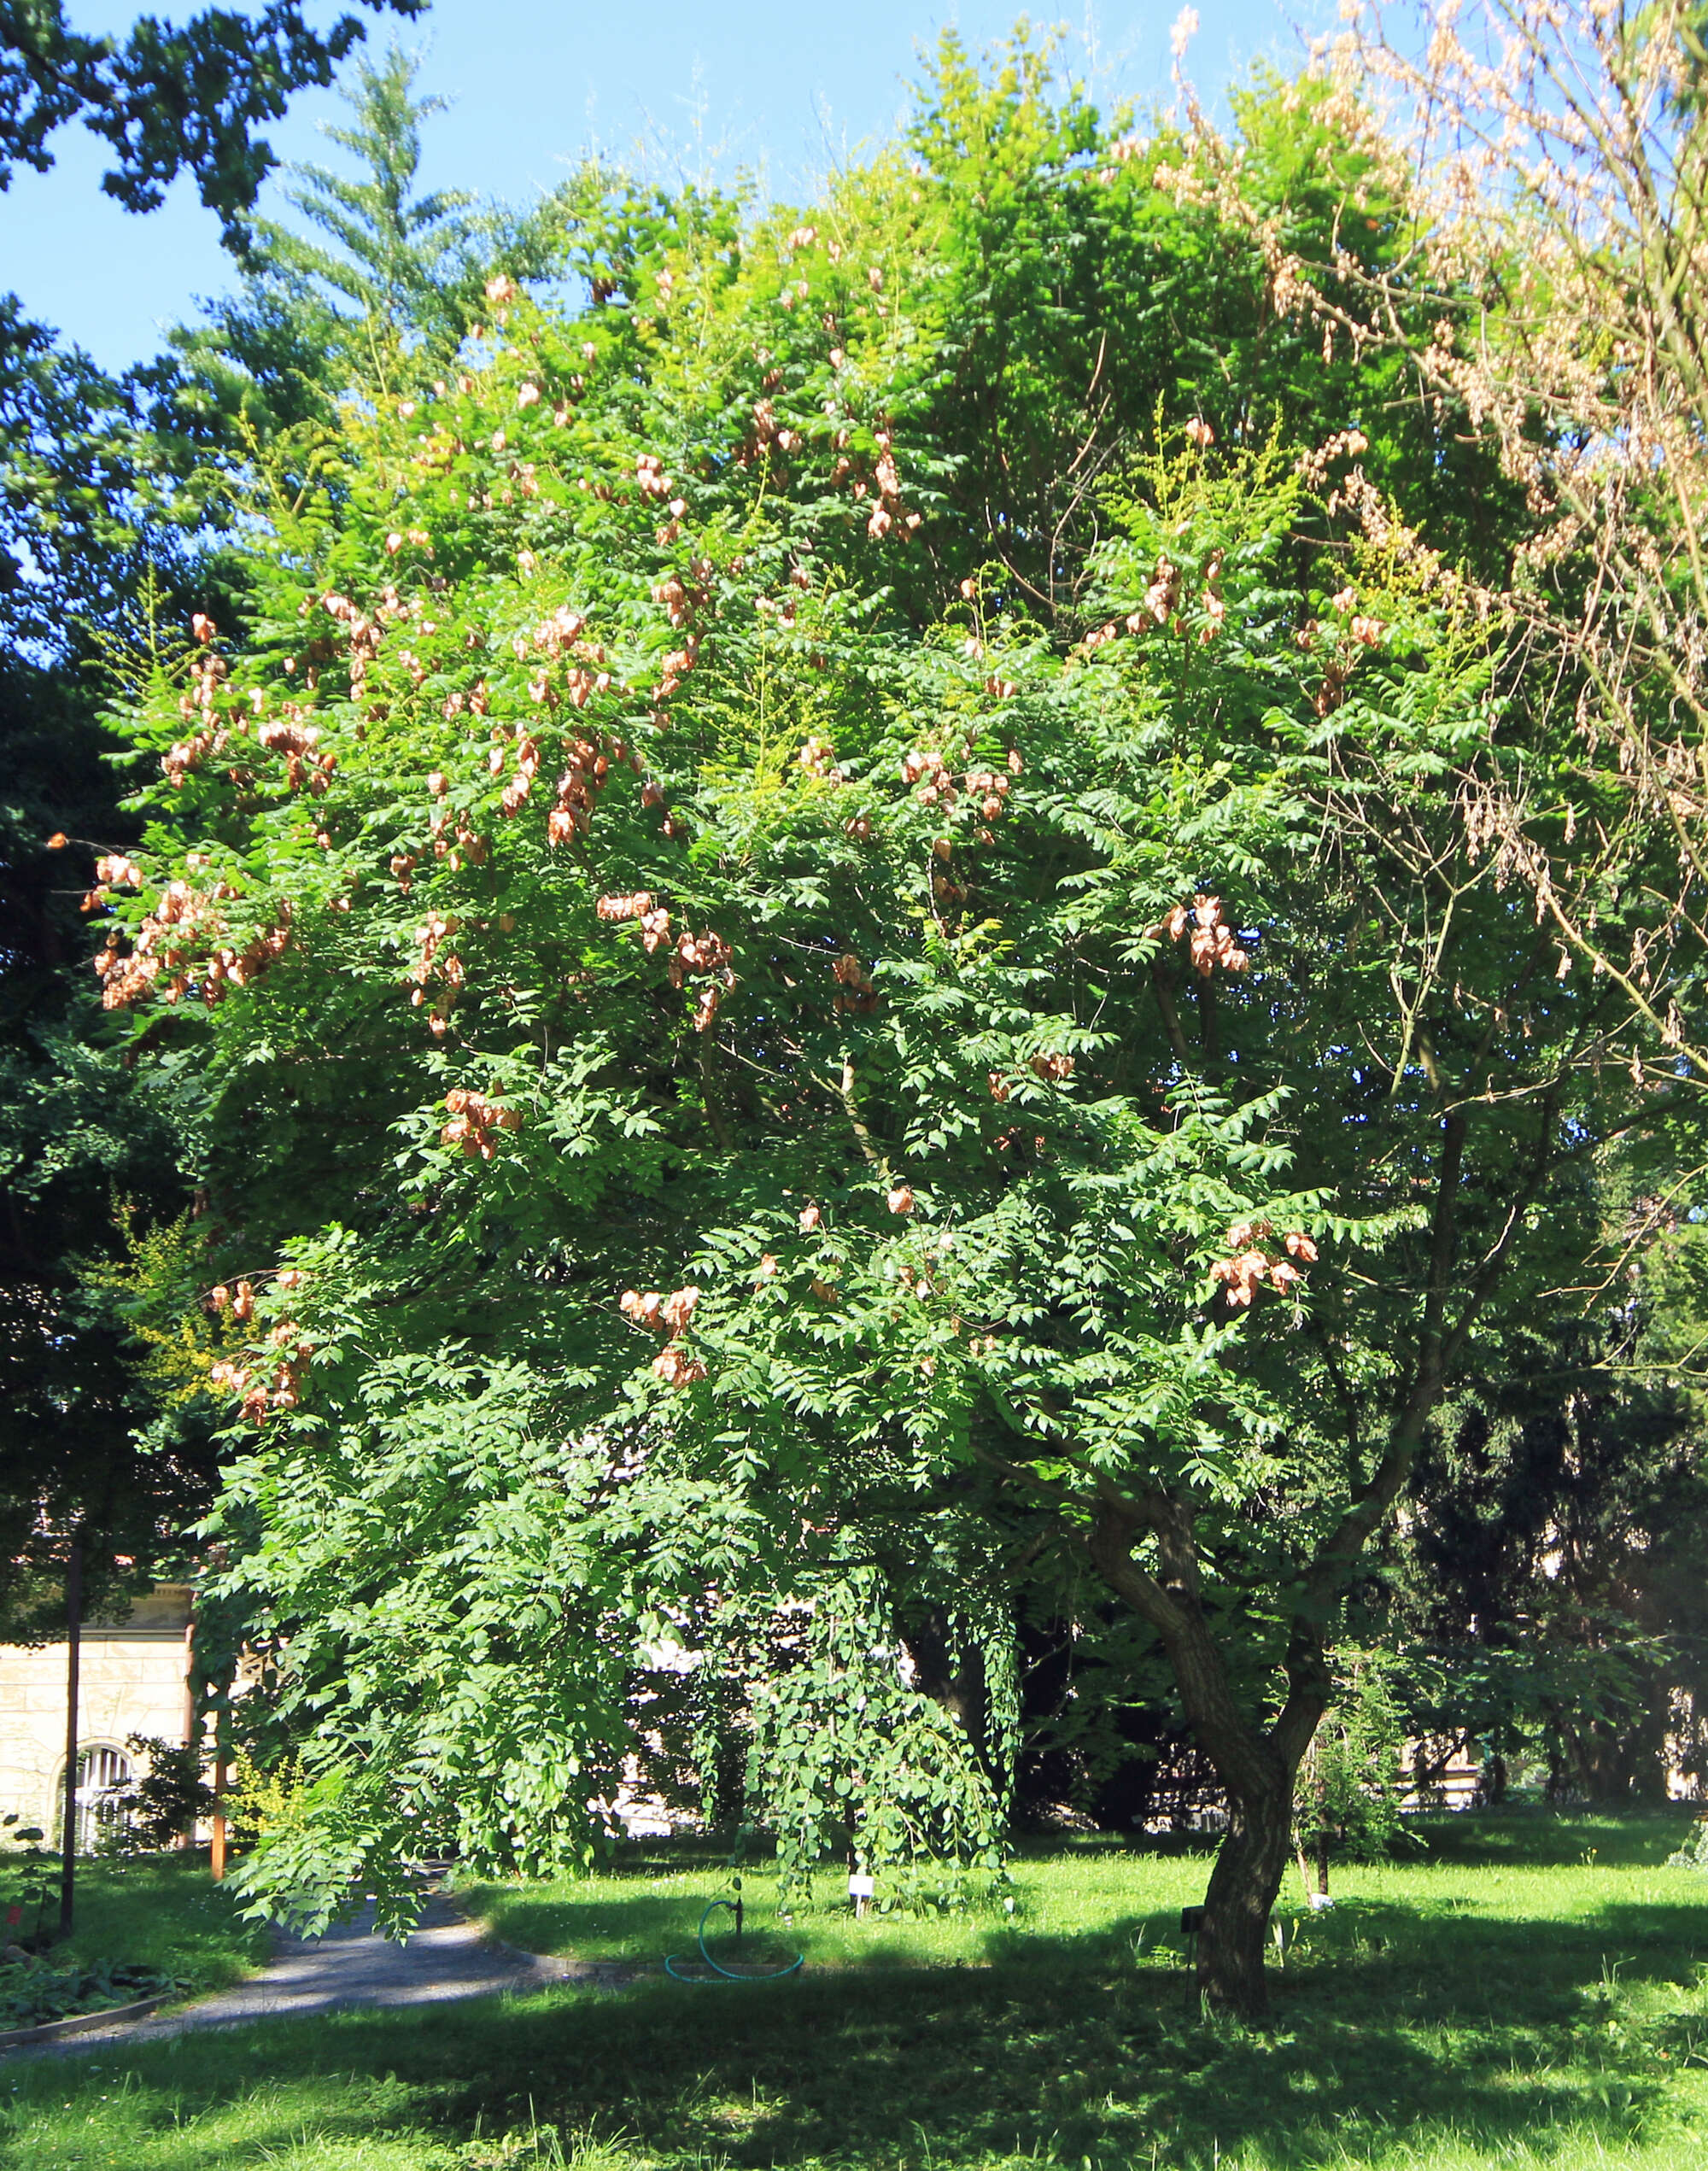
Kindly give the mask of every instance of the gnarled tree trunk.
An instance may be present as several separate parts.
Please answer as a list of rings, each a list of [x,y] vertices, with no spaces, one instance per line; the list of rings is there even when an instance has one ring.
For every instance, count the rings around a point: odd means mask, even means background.
[[[1267,2011],[1266,1964],[1271,1916],[1292,1851],[1293,1773],[1280,1753],[1272,1751],[1270,1783],[1243,1795],[1229,1788],[1230,1825],[1216,1855],[1206,1894],[1203,1919],[1197,1946],[1197,1978],[1200,1989],[1212,2006],[1246,2019],[1261,2018]]]
[[[1319,1638],[1307,1621],[1296,1622],[1286,1663],[1288,1693],[1279,1713],[1266,1729],[1252,1721],[1235,1698],[1221,1650],[1201,1602],[1198,1565],[1190,1508],[1162,1493],[1132,1498],[1104,1489],[1090,1538],[1091,1557],[1109,1586],[1158,1631],[1179,1686],[1184,1713],[1225,1789],[1231,1821],[1213,1869],[1196,1946],[1199,1987],[1213,2008],[1248,2021],[1262,2021],[1269,2011],[1266,1962],[1270,1916],[1290,1855],[1294,1786],[1297,1770],[1329,1701],[1329,1678]],[[1132,1559],[1132,1543],[1144,1531],[1155,1536],[1159,1551],[1155,1575]]]

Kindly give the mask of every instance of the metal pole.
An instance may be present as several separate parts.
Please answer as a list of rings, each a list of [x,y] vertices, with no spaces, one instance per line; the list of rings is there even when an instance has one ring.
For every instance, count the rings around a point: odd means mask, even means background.
[[[190,1617],[186,1624],[184,1637],[184,1690],[183,1726],[184,1748],[189,1752],[196,1747],[196,1718],[195,1679],[195,1614],[193,1600]],[[178,1835],[178,1846],[184,1850],[192,1849],[195,1844],[196,1819],[193,1809],[184,1827]],[[195,1776],[200,1777],[199,1758],[195,1770]]]
[[[65,1939],[73,1933],[76,1855],[79,1668],[81,1617],[82,1550],[80,1536],[73,1536],[67,1557],[66,1590],[67,1639],[66,1756],[62,1821],[59,1938]]]

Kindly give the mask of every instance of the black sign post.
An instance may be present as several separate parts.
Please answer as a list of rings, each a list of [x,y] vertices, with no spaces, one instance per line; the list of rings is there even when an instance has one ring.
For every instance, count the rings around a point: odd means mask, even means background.
[[[58,1936],[62,1940],[71,1935],[73,1921],[76,1850],[82,1548],[79,1534],[72,1538],[67,1559],[66,1592],[67,1636],[67,1740],[62,1819],[61,1895]]]

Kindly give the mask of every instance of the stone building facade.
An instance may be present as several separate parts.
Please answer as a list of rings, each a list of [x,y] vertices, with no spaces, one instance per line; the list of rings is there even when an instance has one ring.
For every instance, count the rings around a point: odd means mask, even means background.
[[[133,1776],[137,1758],[126,1745],[135,1734],[180,1744],[190,1738],[189,1675],[192,1590],[189,1585],[161,1585],[133,1602],[128,1618],[117,1626],[85,1626],[79,1641],[79,1845],[93,1845],[101,1816],[101,1797]],[[0,1812],[16,1811],[22,1824],[52,1834],[57,1827],[65,1764],[67,1650],[61,1641],[31,1647],[0,1646]]]

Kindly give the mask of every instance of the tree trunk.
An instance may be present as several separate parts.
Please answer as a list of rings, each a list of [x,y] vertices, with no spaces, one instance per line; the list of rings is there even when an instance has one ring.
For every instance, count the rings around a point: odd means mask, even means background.
[[[1271,1750],[1272,1783],[1238,1797],[1229,1790],[1230,1824],[1214,1864],[1197,1946],[1197,1983],[1211,2008],[1245,2021],[1261,2022],[1269,2013],[1266,1968],[1270,1920],[1292,1849],[1292,1776],[1281,1755]]]
[[[1418,1320],[1414,1377],[1372,1472],[1360,1481],[1299,1579],[1284,1669],[1285,1700],[1266,1728],[1236,1696],[1216,1627],[1204,1609],[1193,1504],[1158,1485],[1126,1492],[1106,1475],[1098,1477],[1086,1551],[1108,1586],[1158,1633],[1179,1690],[1183,1713],[1226,1791],[1231,1822],[1212,1874],[1198,1946],[1198,1983],[1211,2005],[1246,2020],[1263,2020],[1268,2009],[1265,1970],[1268,1923],[1290,1847],[1295,1778],[1331,1696],[1322,1636],[1362,1554],[1408,1482],[1424,1431],[1480,1314],[1509,1266],[1513,1247],[1553,1165],[1558,1080],[1541,1099],[1541,1140],[1526,1179],[1512,1197],[1503,1232],[1465,1288],[1457,1319],[1449,1325],[1447,1306],[1455,1278],[1456,1213],[1471,1115],[1464,1103],[1443,1114],[1430,1231],[1429,1275]],[[1155,1541],[1155,1567],[1135,1560],[1132,1545],[1143,1533]],[[1153,972],[1159,1001],[1172,1016],[1166,975]],[[1169,1035],[1184,1062],[1184,1039],[1174,1015]]]
[[[976,1645],[956,1649],[947,1614],[935,1611],[904,1630],[903,1641],[915,1669],[915,1688],[950,1715],[967,1737],[981,1764],[990,1770],[988,1736],[988,1690],[983,1653]]]
[[[1269,2014],[1266,1966],[1269,1922],[1293,1844],[1293,1788],[1297,1771],[1328,1702],[1330,1684],[1319,1638],[1309,1623],[1296,1621],[1286,1661],[1288,1691],[1284,1706],[1266,1729],[1251,1717],[1236,1698],[1215,1632],[1203,1610],[1189,1509],[1159,1493],[1136,1503],[1106,1492],[1088,1542],[1091,1556],[1108,1585],[1158,1630],[1178,1685],[1184,1713],[1227,1794],[1231,1822],[1213,1869],[1196,1946],[1199,1988],[1213,2009],[1248,2022],[1262,2022]],[[1155,1577],[1132,1559],[1132,1539],[1138,1528],[1149,1527],[1157,1537],[1161,1574]]]

